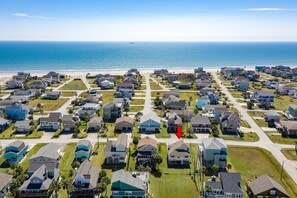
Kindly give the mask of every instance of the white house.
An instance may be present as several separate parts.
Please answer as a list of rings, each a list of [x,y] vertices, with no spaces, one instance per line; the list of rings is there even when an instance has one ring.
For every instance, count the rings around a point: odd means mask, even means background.
[[[104,151],[106,159],[107,159],[107,163],[112,164],[126,163],[126,157],[128,149],[128,136],[125,134],[123,133],[119,135],[117,140],[116,141],[112,141],[108,140],[106,144],[105,151]]]
[[[114,88],[114,85],[116,85],[112,82],[107,80],[103,80],[100,85],[102,89],[110,89]]]

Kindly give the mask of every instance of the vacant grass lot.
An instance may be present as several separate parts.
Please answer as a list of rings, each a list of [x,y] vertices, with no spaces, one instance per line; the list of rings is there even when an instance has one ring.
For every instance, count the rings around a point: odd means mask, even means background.
[[[87,88],[83,81],[81,80],[73,80],[71,81],[59,89],[62,90],[86,90]]]
[[[40,104],[44,105],[43,110],[46,111],[55,111],[57,110],[65,104],[69,99],[67,98],[60,98],[56,100],[49,100],[39,99],[33,100],[28,102],[28,105],[34,105],[32,106],[37,107],[38,104]]]
[[[199,192],[197,186],[199,186],[198,182],[196,186],[189,173],[191,172],[193,174],[194,170],[195,160],[197,155],[198,149],[198,145],[190,145],[191,159],[191,163],[190,168],[169,168],[167,162],[167,147],[165,143],[161,143],[159,147],[159,151],[158,152],[162,155],[163,161],[160,165],[160,169],[162,173],[162,177],[155,177],[154,175],[150,175],[150,194],[154,197],[170,197],[179,198],[190,197],[192,198],[199,197]]]
[[[76,95],[76,92],[61,92],[61,96],[66,97],[71,97]]]
[[[288,158],[286,159],[297,161],[297,154],[295,149],[283,149],[281,150],[283,154]]]
[[[144,108],[144,106],[130,106],[129,108],[129,112],[139,112],[143,110]]]
[[[242,138],[235,136],[221,136],[221,138],[223,138],[225,140],[240,141],[251,142],[255,142],[259,141],[259,138],[257,134],[253,132],[248,132],[250,133],[244,133],[244,137]]]
[[[297,197],[297,192],[293,189],[297,189],[297,185],[294,182],[288,175],[285,171],[284,173],[282,182],[280,179],[281,171],[281,167],[272,155],[267,151],[263,149],[259,148],[238,147],[228,146],[229,158],[233,167],[233,171],[241,173],[242,181],[246,181],[248,179],[253,179],[257,176],[260,176],[264,174],[268,174],[272,178],[284,186],[284,187],[290,195],[290,197]]]
[[[164,91],[152,91],[151,93],[151,97],[155,97],[160,96],[158,97],[163,97],[164,93]]]
[[[157,138],[170,138],[171,137],[169,133],[167,131],[167,127],[165,125],[165,121],[162,121],[160,132],[161,133],[158,133],[154,136]]]
[[[268,133],[266,133],[272,142],[282,144],[295,144],[295,143],[297,140],[297,138],[283,137],[282,137],[281,133],[280,135],[276,135]],[[273,132],[276,133],[278,132]]]
[[[101,137],[105,137],[103,136],[111,138],[114,137],[116,137],[120,134],[116,133],[115,132],[115,123],[108,122],[108,124],[106,121],[107,130],[101,133],[99,133],[100,138]]]
[[[73,174],[73,169],[71,165],[74,159],[76,144],[77,143],[68,143],[64,149],[63,153],[64,153],[61,160],[60,161],[60,165],[59,167],[61,176],[64,178],[72,178]]]
[[[34,139],[41,138],[43,136],[43,132],[36,129],[31,133],[27,135],[25,134],[20,135],[18,134],[14,134],[15,130],[14,128],[14,124],[11,124],[6,130],[1,133],[0,134],[0,139]]]
[[[109,102],[113,101],[114,97],[114,93],[116,92],[113,91],[102,91],[101,93],[103,94],[102,98],[103,102],[103,104],[109,103]]]
[[[248,114],[252,117],[263,117],[263,112],[259,111],[247,111]]]
[[[145,101],[144,99],[132,99],[130,102],[131,105],[144,105]]]
[[[253,118],[256,123],[259,127],[268,127],[268,122],[265,121],[265,119],[255,119]]]
[[[235,98],[243,98],[242,93],[243,92],[237,91],[230,91],[229,89],[230,94]]]
[[[162,90],[162,87],[158,85],[158,84],[154,82],[150,82],[150,86],[151,90]]]
[[[274,104],[274,108],[278,110],[286,110],[288,109],[288,105],[291,104],[296,104],[297,106],[297,99],[293,99],[289,96],[282,96],[278,97],[275,97]]]
[[[248,124],[248,122],[244,120],[241,120],[241,127],[250,128],[252,127]]]

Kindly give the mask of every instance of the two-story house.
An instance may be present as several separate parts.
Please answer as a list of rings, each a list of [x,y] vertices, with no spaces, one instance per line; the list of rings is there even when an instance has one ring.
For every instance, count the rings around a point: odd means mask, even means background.
[[[29,113],[28,109],[23,106],[15,104],[16,105],[8,106],[5,108],[5,112],[8,118],[9,119],[14,121],[23,120],[27,118],[29,114]]]
[[[78,170],[75,170],[75,176],[73,181],[73,185],[75,189],[75,191],[73,192],[71,197],[79,198],[80,197],[95,197],[95,193],[94,189],[97,187],[99,176],[99,168],[92,166],[91,162],[89,160],[85,160],[80,166]]]
[[[272,91],[257,91],[253,92],[252,98],[253,98],[255,102],[259,104],[263,103],[267,103],[273,106],[274,98],[274,92]]]
[[[178,126],[182,127],[183,123],[182,118],[177,115],[177,114],[173,112],[174,113],[169,113],[168,118],[167,127],[167,131],[170,133],[175,133],[177,132],[177,128]]]
[[[115,120],[120,117],[121,117],[123,112],[124,106],[122,103],[119,103],[112,102],[105,104],[103,107],[103,119],[106,120],[111,121]]]
[[[77,143],[75,151],[75,159],[81,162],[89,159],[91,155],[92,151],[92,146],[90,141],[88,140],[81,140]]]
[[[8,164],[10,165],[14,164],[18,164],[23,158],[26,154],[28,149],[28,145],[25,144],[25,142],[17,140],[9,144],[5,149],[4,157]]]
[[[126,162],[126,157],[128,149],[128,136],[125,134],[123,133],[119,135],[116,141],[114,141],[108,140],[104,151],[106,159],[108,164],[122,164]]]
[[[62,122],[62,114],[57,112],[53,113],[51,113],[50,112],[49,117],[43,117],[39,119],[40,126],[39,127],[40,130],[51,131],[55,131],[59,129]]]
[[[201,97],[197,99],[196,100],[196,105],[198,109],[202,109],[203,107],[203,106],[211,104],[210,103],[210,101],[208,96],[206,95]]]
[[[42,96],[43,99],[54,100],[60,99],[58,98],[61,96],[61,92],[55,91],[49,91],[45,93],[42,95]]]
[[[131,132],[133,129],[134,123],[134,119],[130,117],[126,116],[118,118],[117,117],[115,124],[115,130],[119,132]]]
[[[240,128],[241,120],[238,112],[223,112],[220,119],[221,129],[223,133],[238,133],[240,132]]]
[[[196,117],[191,118],[190,123],[190,128],[192,132],[197,133],[195,132],[202,133],[207,133],[211,132],[211,125],[210,121],[208,117],[203,115],[202,116],[198,115],[194,116]]]
[[[184,140],[180,140],[178,141],[168,145],[168,164],[171,165],[189,165],[190,163],[190,148],[188,144],[184,143]]]
[[[227,146],[224,141],[223,139],[219,138],[204,138],[206,139],[202,139],[202,153],[203,165],[208,168],[210,168],[214,165],[216,165],[220,168],[225,168],[226,166],[228,152],[227,154]]]
[[[288,109],[285,113],[285,116],[290,120],[297,120],[297,105],[295,104],[290,104],[288,105]]]
[[[137,147],[137,162],[140,164],[150,163],[152,155],[156,154],[157,152],[157,141],[154,139],[150,137],[147,136],[139,140]]]
[[[123,82],[117,85],[117,91],[122,93],[124,97],[126,97],[130,99],[131,99],[134,91],[134,84],[133,84],[129,82]]]
[[[101,130],[103,126],[103,119],[100,117],[94,117],[90,119],[89,124],[89,129],[87,130],[92,131],[94,131],[99,132],[97,131],[98,129]]]
[[[100,104],[94,103],[86,103],[77,111],[77,115],[80,116],[78,117],[84,120],[86,119],[86,117],[90,118],[94,117],[96,113],[97,113],[100,108]]]
[[[146,133],[159,132],[161,127],[161,118],[154,113],[155,112],[151,112],[146,114],[142,116],[141,116],[139,124],[139,131],[143,133]]]
[[[30,162],[29,168],[28,168],[27,172],[30,176],[34,174],[40,167],[44,165],[46,167],[47,171],[47,176],[50,178],[58,178],[59,176],[59,163],[61,151],[61,147],[59,144],[55,143],[49,143],[41,148],[38,152],[31,156],[29,160]]]

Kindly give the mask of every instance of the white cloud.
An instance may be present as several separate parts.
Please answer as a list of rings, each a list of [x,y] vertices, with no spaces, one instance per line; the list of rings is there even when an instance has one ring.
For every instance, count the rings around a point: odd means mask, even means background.
[[[38,19],[49,19],[49,17],[41,16],[30,15],[26,13],[13,13],[11,14],[12,16],[21,17],[33,18]]]
[[[297,9],[293,9],[281,8],[249,8],[247,9],[243,9],[243,11],[297,11]]]

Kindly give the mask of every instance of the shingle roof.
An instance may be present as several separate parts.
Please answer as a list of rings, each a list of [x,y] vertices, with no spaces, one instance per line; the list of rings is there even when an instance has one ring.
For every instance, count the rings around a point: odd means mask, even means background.
[[[134,123],[134,119],[130,117],[126,116],[118,118],[117,117],[115,124],[117,124],[123,122],[127,122],[133,124]]]
[[[5,173],[0,172],[0,190],[4,188],[12,179],[13,176],[11,175],[9,175]]]
[[[206,124],[210,125],[211,124],[208,117],[206,116],[197,115],[191,119],[190,123],[193,124],[201,124],[206,125]]]
[[[161,122],[161,120],[159,116],[157,116],[157,114],[153,112],[151,112],[146,114],[142,116],[141,116],[140,120],[140,124],[149,120],[152,120],[159,123]]]
[[[170,144],[170,148],[168,152],[168,155],[177,156],[188,156],[191,154],[185,149],[189,149],[189,145],[184,143],[184,141],[182,140],[180,140],[174,143]]]
[[[51,113],[50,112],[49,117],[45,118],[40,118],[40,121],[51,122],[59,122],[59,120],[62,115],[61,113],[57,112],[53,113]]]
[[[143,190],[144,191],[146,190],[146,186],[142,183],[144,182],[138,178],[133,177],[131,173],[127,172],[124,172],[123,168],[122,170],[114,171],[111,181],[111,183],[114,183],[119,181],[137,189]],[[120,190],[123,190],[124,185],[121,185],[122,189]]]
[[[144,146],[146,145],[150,145],[156,148],[157,148],[157,141],[154,139],[148,136],[145,137],[139,140],[137,147],[139,148]]]
[[[44,157],[54,159],[58,159],[59,157],[59,150],[61,146],[59,144],[55,143],[50,143],[44,146],[40,149],[39,150],[37,153],[31,156],[30,160],[41,156],[42,157]]]
[[[16,140],[18,141],[15,141],[9,144],[8,147],[11,146],[13,146],[19,148],[19,150],[21,150],[25,147],[25,143],[22,141]]]
[[[243,191],[239,184],[241,182],[241,178],[240,173],[232,173],[222,172],[218,174],[220,174],[220,178],[222,185],[224,193],[243,193]]]
[[[281,119],[280,123],[283,127],[284,126],[290,130],[292,129],[295,130],[297,129],[297,121],[282,121]]]
[[[102,118],[100,117],[95,117],[91,118],[91,119],[89,123],[90,124],[98,124],[102,123]]]
[[[10,121],[1,117],[0,118],[0,125],[3,125],[9,123]]]
[[[25,127],[29,128],[30,126],[30,122],[32,121],[18,121],[15,123],[15,127],[17,128],[21,127]]]
[[[83,178],[87,179],[91,178],[90,183],[89,189],[90,188],[95,188],[97,185],[98,180],[99,176],[99,168],[95,167],[91,165],[90,161],[86,160],[80,165],[80,166],[76,175],[75,178],[75,180],[77,176],[85,177]]]
[[[123,133],[119,135],[117,141],[115,142],[115,146],[121,145],[126,146],[127,146],[128,136],[125,134]]]
[[[203,144],[204,148],[209,149],[218,149],[227,148],[227,146],[224,141],[223,139],[219,138],[206,138],[202,139],[202,146]]]
[[[254,195],[257,195],[261,193],[271,189],[274,188],[278,189],[280,191],[288,196],[289,196],[286,190],[277,182],[267,175],[262,175],[250,183],[249,182],[249,186],[251,190]]]

